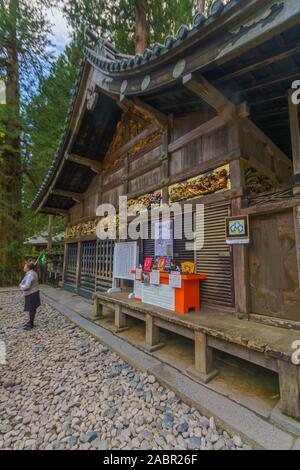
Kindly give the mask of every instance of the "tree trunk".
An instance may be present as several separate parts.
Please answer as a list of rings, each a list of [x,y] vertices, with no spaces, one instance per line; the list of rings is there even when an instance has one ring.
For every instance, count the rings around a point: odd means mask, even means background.
[[[1,196],[0,215],[0,268],[6,270],[12,270],[20,268],[22,245],[21,214],[21,193],[22,171],[20,141],[20,134],[21,130],[20,121],[20,99],[19,76],[19,64],[17,46],[17,36],[16,21],[19,5],[19,0],[11,0],[8,7],[8,11],[10,19],[10,30],[8,36],[6,49],[7,53],[6,76],[6,101],[4,121],[5,136],[0,171],[0,192]]]
[[[199,12],[205,13],[206,1],[207,0],[197,0],[196,13],[201,13]]]
[[[148,46],[149,34],[149,25],[147,17],[147,0],[135,0],[135,19],[136,23],[135,30],[135,34],[136,38],[135,43],[135,54],[142,54]]]

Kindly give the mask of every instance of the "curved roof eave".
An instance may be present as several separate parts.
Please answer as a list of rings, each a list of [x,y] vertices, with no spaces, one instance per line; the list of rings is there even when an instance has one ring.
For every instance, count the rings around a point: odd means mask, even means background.
[[[37,193],[29,206],[30,209],[38,211],[44,199],[48,189],[52,182],[62,161],[63,161],[64,153],[68,140],[69,135],[68,134],[71,123],[75,113],[76,106],[79,100],[79,93],[81,88],[83,88],[86,79],[87,71],[90,67],[86,59],[83,59],[80,64],[78,71],[78,76],[73,88],[72,93],[72,98],[65,121],[64,128],[63,128],[60,141],[52,163]]]

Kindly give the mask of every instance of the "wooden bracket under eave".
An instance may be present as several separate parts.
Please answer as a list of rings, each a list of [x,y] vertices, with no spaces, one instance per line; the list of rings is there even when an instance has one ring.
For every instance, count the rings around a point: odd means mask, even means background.
[[[101,162],[100,162],[83,157],[78,155],[72,154],[66,154],[65,157],[66,160],[75,163],[85,166],[91,169],[94,173],[99,174],[103,170],[103,166]]]
[[[51,189],[51,194],[58,196],[62,196],[63,197],[72,199],[74,201],[79,203],[83,201],[83,194],[71,191],[58,189]]]
[[[61,216],[68,216],[68,211],[64,209],[52,208],[43,207],[41,208],[37,208],[39,209],[35,212],[39,212],[47,214],[51,214]]]
[[[169,122],[168,116],[158,110],[152,106],[146,103],[139,98],[135,97],[131,99],[124,95],[120,95],[120,99],[116,103],[125,111],[129,110],[133,112],[135,110],[139,111],[149,117],[153,121],[161,128],[168,128]]]
[[[234,122],[239,118],[244,118],[250,115],[249,109],[247,103],[243,103],[237,106],[236,106],[225,96],[202,76],[197,79],[191,72],[183,77],[182,81],[183,85],[198,96],[217,111],[218,115],[223,119],[225,123],[230,123]]]

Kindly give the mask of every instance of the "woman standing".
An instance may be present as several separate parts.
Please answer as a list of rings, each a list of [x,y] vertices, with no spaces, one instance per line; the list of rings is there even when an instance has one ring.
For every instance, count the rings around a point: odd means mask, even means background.
[[[24,311],[29,312],[29,322],[24,325],[24,330],[31,330],[34,326],[34,321],[37,309],[40,305],[40,297],[38,280],[38,276],[34,269],[35,267],[34,263],[30,262],[26,262],[24,268],[25,276],[20,284],[20,288],[23,292],[25,297],[25,306]]]

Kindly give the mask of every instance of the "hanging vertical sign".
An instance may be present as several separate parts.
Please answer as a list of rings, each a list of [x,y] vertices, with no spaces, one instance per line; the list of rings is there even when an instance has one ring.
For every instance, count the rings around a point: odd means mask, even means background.
[[[173,258],[173,220],[163,220],[155,222],[155,258],[162,258],[160,257]]]

